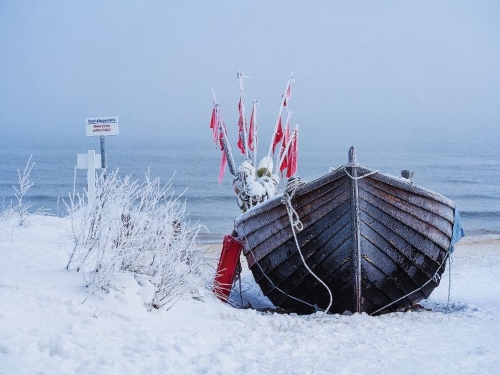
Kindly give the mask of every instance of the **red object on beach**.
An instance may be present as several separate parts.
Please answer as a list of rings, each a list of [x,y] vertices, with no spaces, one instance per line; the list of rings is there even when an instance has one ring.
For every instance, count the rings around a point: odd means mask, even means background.
[[[216,296],[223,302],[227,302],[240,260],[240,256],[243,245],[242,242],[230,235],[225,235],[223,242],[223,245],[214,282],[213,291]]]

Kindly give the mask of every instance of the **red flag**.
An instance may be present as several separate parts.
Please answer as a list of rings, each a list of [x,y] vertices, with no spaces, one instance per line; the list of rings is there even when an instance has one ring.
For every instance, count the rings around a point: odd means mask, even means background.
[[[279,160],[283,159],[283,160],[280,166],[280,172],[283,172],[283,170],[287,169],[288,165],[288,154],[284,155],[286,149],[286,145],[288,144],[290,136],[289,125],[288,121],[285,127],[284,134],[280,151]]]
[[[216,111],[215,106],[212,111],[212,112],[211,120],[210,125],[211,130],[216,124]]]
[[[245,154],[244,144],[243,139],[243,119],[241,115],[241,113],[238,122],[239,133],[238,137],[238,141],[237,145],[241,153],[241,154]]]
[[[295,175],[297,171],[298,148],[298,133],[295,133],[295,137],[293,139],[289,149],[288,152],[287,159],[288,157],[288,165],[286,177],[289,178]]]
[[[213,135],[213,139],[216,146],[220,143],[221,135],[221,133],[219,127],[219,121],[218,114],[216,108],[214,108],[212,112],[212,116],[210,126],[211,129],[212,127]]]
[[[218,180],[219,184],[221,184],[225,173],[225,169],[227,164],[227,160],[226,155],[224,151],[224,149],[222,149],[222,156],[220,168]]]
[[[279,116],[277,122],[276,133],[275,131],[273,142],[272,151],[274,154],[276,146],[281,140],[283,136],[283,132],[281,122],[281,116]]]
[[[284,96],[284,100],[283,105],[286,106],[287,106],[287,99],[288,101],[291,97],[291,87],[290,83],[289,83],[285,92]]]
[[[227,138],[225,139],[226,126],[221,116],[219,120],[220,123],[218,127],[219,128],[221,128],[216,132],[217,136],[217,143],[215,143],[219,145],[222,152],[221,164],[220,165],[219,175],[218,179],[220,185],[221,184],[224,176],[227,163],[227,155],[226,157],[224,138],[227,143]]]
[[[242,102],[240,97],[240,100],[238,104],[239,115],[238,126],[239,132],[238,141],[237,145],[240,151],[243,156],[245,154],[244,135],[244,123],[242,107],[243,107]]]
[[[250,150],[253,151],[254,151],[254,144],[253,140],[255,132],[255,103],[252,108],[249,127],[249,134],[248,145]]]
[[[290,99],[291,97],[291,85],[289,82],[287,89],[285,93],[285,97],[286,99]]]
[[[222,130],[219,131],[221,132],[217,132],[218,136],[218,143],[220,147],[220,150],[224,151],[224,146],[223,142],[224,134]],[[225,125],[223,124],[221,125],[225,127]]]

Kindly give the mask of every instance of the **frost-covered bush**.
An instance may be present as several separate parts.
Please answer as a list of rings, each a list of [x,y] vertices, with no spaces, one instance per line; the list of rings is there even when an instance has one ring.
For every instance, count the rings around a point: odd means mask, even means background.
[[[170,307],[181,297],[188,294],[195,294],[202,288],[206,288],[211,280],[211,270],[205,257],[205,250],[196,241],[200,226],[190,224],[186,219],[186,204],[170,192],[171,184],[161,187],[159,179],[151,180],[148,172],[143,183],[131,180],[129,175],[121,179],[116,171],[98,178],[96,184],[96,197],[94,202],[87,202],[84,196],[72,196],[67,207],[72,223],[75,245],[68,262],[67,269],[72,269],[82,272],[89,293],[112,288],[114,280],[123,272],[132,273],[142,280],[146,277],[154,287],[154,296],[148,303],[150,308]]]
[[[10,219],[16,216],[16,212],[14,208],[13,204],[11,201],[7,206],[5,203],[5,199],[3,199],[0,211],[0,221]]]
[[[31,161],[33,155],[31,155],[22,174],[19,169],[17,170],[18,174],[18,186],[13,185],[15,192],[17,203],[11,201],[9,205],[5,207],[5,202],[2,200],[2,208],[0,212],[0,220],[10,219],[16,217],[20,226],[25,226],[29,224],[29,219],[32,215],[45,214],[47,210],[43,208],[39,208],[34,211],[31,210],[32,206],[31,202],[26,202],[25,197],[28,191],[34,184],[31,179],[31,172],[35,164],[35,163]]]

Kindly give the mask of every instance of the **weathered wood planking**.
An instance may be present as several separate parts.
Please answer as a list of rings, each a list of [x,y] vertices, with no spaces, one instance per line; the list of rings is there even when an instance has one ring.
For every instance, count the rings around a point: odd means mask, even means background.
[[[444,271],[444,264],[451,241],[455,208],[455,203],[445,197],[397,178],[354,165],[350,165],[346,168],[340,168],[298,188],[292,200],[292,204],[304,225],[304,229],[296,235],[303,255],[308,265],[318,277],[327,284],[333,294],[333,303],[330,312],[341,313],[345,311],[373,313],[387,306],[387,311],[412,305],[429,296],[438,284],[439,277]],[[285,205],[279,197],[253,208],[235,220],[235,227],[239,238],[244,244],[244,252],[255,279],[261,287],[264,293],[275,305],[292,312],[303,313],[313,312],[315,308],[325,309],[329,302],[328,292],[310,273],[304,266],[297,250]]]

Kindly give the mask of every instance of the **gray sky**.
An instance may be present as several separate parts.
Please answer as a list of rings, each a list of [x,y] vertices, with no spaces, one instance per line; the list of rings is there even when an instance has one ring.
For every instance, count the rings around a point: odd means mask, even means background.
[[[289,73],[293,70],[296,78],[291,105],[294,112],[293,122],[301,123],[301,130],[326,128],[335,133],[349,126],[386,131],[394,129],[498,126],[500,118],[500,2],[496,1],[216,1],[22,1],[0,0],[0,127],[5,133],[84,136],[85,117],[119,116],[121,135],[149,132],[160,135],[189,134],[198,130],[209,137],[208,127],[212,102],[211,88],[215,89],[227,122],[236,121],[238,93],[237,69],[252,77],[246,81],[247,108],[254,97],[260,100],[259,129],[272,128]]]

